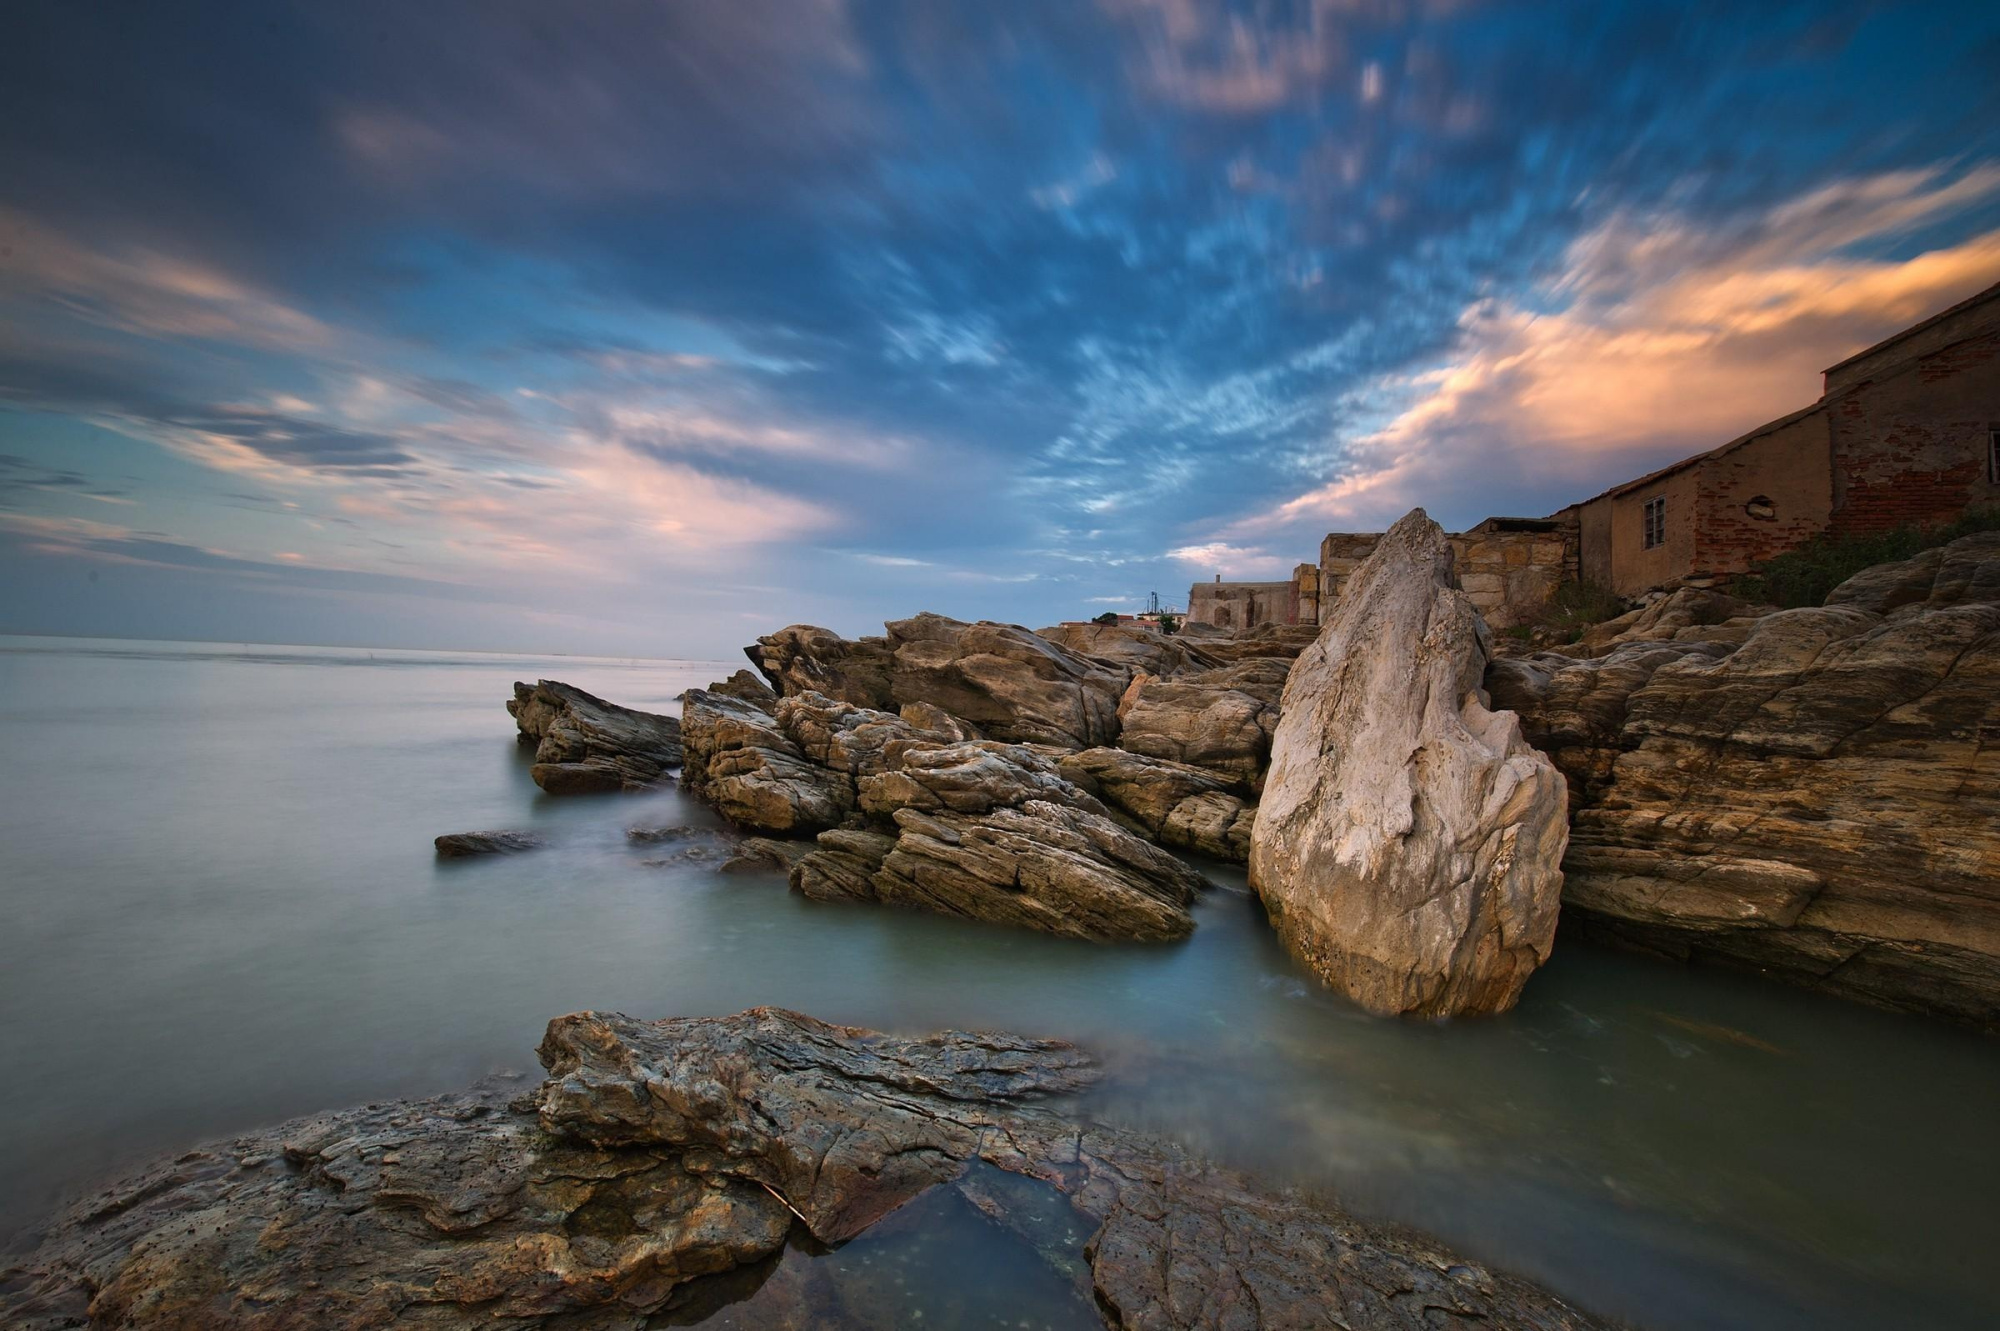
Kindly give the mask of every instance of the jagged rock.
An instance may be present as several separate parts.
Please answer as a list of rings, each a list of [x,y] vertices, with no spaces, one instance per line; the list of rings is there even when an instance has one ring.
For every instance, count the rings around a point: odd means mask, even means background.
[[[815,851],[802,857],[791,867],[790,888],[815,901],[876,901],[872,879],[895,844],[896,836],[867,830],[835,829],[820,834]]]
[[[762,637],[744,652],[780,695],[815,692],[840,701],[877,710],[891,710],[895,705],[890,688],[891,649],[885,638],[866,637],[852,642],[829,630],[811,625],[794,625]]]
[[[992,741],[974,741],[956,744],[912,746],[900,752],[894,768],[863,777],[858,784],[860,810],[878,818],[890,818],[898,809],[911,808],[928,812],[948,811],[976,815],[1042,798],[1072,805],[1100,815],[1107,811],[1096,800],[1066,781],[1054,761],[1031,748]]]
[[[1061,1042],[955,1032],[903,1040],[765,1007],[733,1017],[642,1022],[614,1014],[580,1013],[552,1021],[539,1053],[550,1075],[532,1098],[493,1089],[326,1115],[177,1155],[75,1206],[0,1289],[0,1320],[26,1331],[89,1325],[111,1331],[417,1328],[636,1331],[754,1291],[795,1220],[821,1242],[843,1241],[927,1189],[945,1183],[1001,1206],[980,1171],[999,1170],[1053,1185],[1095,1232],[1084,1252],[1093,1296],[1110,1326],[1258,1331],[1331,1325],[1362,1331],[1420,1331],[1446,1319],[1534,1331],[1589,1331],[1601,1325],[1543,1290],[1459,1257],[1422,1235],[1354,1220],[1330,1203],[1264,1192],[1245,1179],[1146,1138],[1067,1117],[1035,1101],[1087,1087],[1098,1073],[1089,1057]]]
[[[1257,808],[1234,793],[1236,785],[1202,768],[1127,752],[1123,749],[1099,747],[1065,757],[1058,767],[1064,777],[1133,819],[1164,844],[1236,862],[1246,861]]]
[[[687,750],[682,785],[739,826],[801,837],[838,824],[855,807],[852,777],[811,762],[799,745],[782,731],[778,717],[749,701],[704,690],[691,690],[684,696],[682,732]]]
[[[520,830],[492,830],[438,836],[433,841],[438,858],[454,858],[519,852],[537,848],[545,844],[545,839],[538,833]]]
[[[1204,768],[1228,779],[1242,795],[1261,789],[1279,713],[1279,701],[1292,664],[1285,659],[1255,658],[1230,666],[1187,674],[1173,679],[1136,681],[1119,703],[1122,726],[1117,747],[1142,755]]]
[[[778,696],[774,689],[758,675],[747,669],[738,669],[727,680],[709,685],[708,692],[735,697],[766,708],[775,706]]]
[[[1169,635],[1139,624],[1103,625],[1090,623],[1059,625],[1036,630],[1037,636],[1129,672],[1143,672],[1158,677],[1190,670],[1204,670],[1225,664],[1225,657],[1208,652],[1198,641]]]
[[[633,826],[626,829],[626,839],[635,843],[648,844],[683,840],[697,835],[697,829],[684,825],[660,825],[656,826]]]
[[[1418,508],[1394,525],[1348,582],[1317,642],[1296,661],[1286,687],[1267,780],[1252,836],[1250,876],[1281,938],[1321,976],[1371,1011],[1439,1016],[1506,1010],[1552,946],[1562,879],[1558,868],[1567,832],[1563,778],[1547,758],[1528,747],[1514,714],[1488,711],[1480,686],[1488,656],[1485,626],[1455,582],[1452,553],[1443,531]]]
[[[860,808],[886,826],[884,831],[839,830],[821,833],[818,849],[795,866],[791,884],[809,897],[899,904],[1076,937],[1157,939],[1182,937],[1194,927],[1186,907],[1204,880],[1178,860],[1112,821],[1099,801],[1064,778],[1050,756],[1027,746],[979,741],[951,745],[915,744],[897,752],[895,768],[859,779]]]
[[[996,809],[981,816],[899,809],[893,816],[900,835],[870,883],[874,900],[1088,939],[1170,940],[1185,937],[1194,927],[1187,908],[1204,880],[1179,860],[1104,816],[1044,800],[1031,800],[1017,807]]]
[[[900,714],[861,707],[809,691],[785,698],[776,707],[776,723],[812,762],[854,778],[878,774],[893,766],[896,755],[909,746],[959,742],[972,729],[932,706],[907,705]]]
[[[621,707],[558,681],[542,680],[531,686],[517,681],[507,707],[516,720],[521,744],[535,746],[534,781],[551,794],[642,788],[657,782],[684,758],[679,724],[674,718]]]
[[[1713,661],[1696,652],[1659,666],[1628,699],[1607,779],[1575,816],[1566,870],[1565,917],[1589,935],[1680,957],[1748,967],[1822,991],[2000,1030],[2000,745],[2000,605],[1954,601],[1963,589],[1994,585],[2000,550],[1981,569],[1965,557],[1936,609],[1913,593],[1907,570],[1854,583],[1846,603],[1771,614],[1735,652]],[[1865,599],[1893,607],[1890,620],[1858,606]]]
[[[1117,732],[1116,704],[1128,681],[1128,672],[1094,660],[1016,626],[987,622],[967,623],[928,613],[887,624],[889,645],[895,654],[891,688],[897,703],[929,703],[980,728],[990,738],[1017,743],[1044,743],[1075,749],[1111,742]]]

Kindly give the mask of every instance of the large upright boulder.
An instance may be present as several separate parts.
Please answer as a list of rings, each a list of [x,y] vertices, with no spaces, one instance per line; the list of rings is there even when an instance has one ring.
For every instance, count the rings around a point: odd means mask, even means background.
[[[929,612],[886,625],[893,655],[892,692],[897,704],[930,703],[978,727],[988,738],[1017,743],[1043,743],[1075,750],[1111,742],[1118,732],[1117,703],[1131,677],[1127,670],[1088,657],[1018,626],[983,621],[969,624]]]
[[[1506,1010],[1552,946],[1562,882],[1559,866],[1567,838],[1564,780],[1549,760],[1526,744],[1514,713],[1490,711],[1480,685],[1489,655],[1486,627],[1456,583],[1451,549],[1441,529],[1419,508],[1396,523],[1351,578],[1322,633],[1292,668],[1273,742],[1272,764],[1251,838],[1250,877],[1284,942],[1331,984],[1372,1011],[1435,1017]]]
[[[684,758],[678,721],[671,717],[618,706],[560,681],[542,680],[533,685],[517,681],[506,709],[516,719],[519,743],[536,749],[532,778],[550,794],[642,788],[655,783]]]

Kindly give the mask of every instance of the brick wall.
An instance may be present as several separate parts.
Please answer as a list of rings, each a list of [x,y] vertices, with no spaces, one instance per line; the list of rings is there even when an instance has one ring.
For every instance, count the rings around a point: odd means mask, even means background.
[[[1853,381],[1829,403],[1834,479],[1833,529],[1843,534],[1877,532],[1908,524],[1927,525],[1951,520],[1973,505],[2000,502],[2000,487],[1992,482],[1989,463],[1990,431],[2000,424],[2000,329],[1991,329],[1887,368],[1873,378]]]
[[[1827,412],[1817,407],[1788,418],[1697,464],[1695,475],[1694,542],[1691,571],[1710,575],[1747,572],[1755,563],[1791,549],[1828,528],[1832,496]]]

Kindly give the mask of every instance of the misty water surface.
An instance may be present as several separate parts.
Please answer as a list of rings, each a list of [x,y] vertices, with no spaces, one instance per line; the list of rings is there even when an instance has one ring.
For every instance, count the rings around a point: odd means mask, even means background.
[[[918,1031],[954,1023],[1074,1037],[1105,1053],[1117,1075],[1092,1108],[1280,1180],[1332,1188],[1355,1210],[1414,1223],[1600,1311],[1651,1328],[1973,1327],[2000,1324],[1990,1256],[2000,1245],[2000,1155],[1992,1138],[2000,1065],[1991,1041],[1739,978],[1564,945],[1512,1015],[1441,1026],[1371,1019],[1319,989],[1276,946],[1236,872],[1222,869],[1183,946],[1095,946],[877,908],[805,903],[774,874],[732,876],[624,836],[629,825],[717,824],[676,792],[555,800],[535,790],[502,705],[514,678],[558,677],[630,705],[671,711],[679,690],[725,675],[736,663],[690,663],[0,638],[0,720],[9,744],[0,814],[0,1224],[15,1245],[63,1194],[153,1153],[327,1107],[458,1087],[494,1070],[535,1071],[532,1050],[549,1016],[589,1007],[660,1017],[783,1003],[831,1020]],[[835,1276],[933,1325],[991,1326],[1017,1291],[1040,1326],[1089,1316],[1060,1286],[1025,1286],[1036,1268],[971,1210],[943,1196],[829,1257]],[[438,832],[533,826],[554,844],[514,858],[438,864],[430,844]],[[754,1305],[736,1305],[717,1321],[752,1326]]]

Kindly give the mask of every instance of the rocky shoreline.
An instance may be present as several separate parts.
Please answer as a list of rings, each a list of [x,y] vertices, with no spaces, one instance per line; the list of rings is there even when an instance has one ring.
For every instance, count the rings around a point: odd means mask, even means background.
[[[1098,1072],[1088,1054],[1062,1042],[958,1031],[905,1040],[764,1007],[730,1017],[641,1022],[617,1014],[579,1013],[552,1021],[538,1053],[548,1075],[535,1090],[487,1087],[437,1099],[372,1105],[196,1148],[84,1199],[58,1220],[39,1251],[0,1287],[0,1316],[22,1331],[68,1328],[568,1328],[625,1331],[686,1321],[755,1291],[792,1235],[839,1244],[934,1186],[975,1190],[976,1205],[1007,1220],[1010,1191],[979,1187],[978,1164],[1052,1188],[1092,1230],[1078,1270],[1107,1326],[1131,1328],[1431,1328],[1444,1322],[1574,1331],[1607,1325],[1531,1284],[1489,1269],[1411,1231],[1364,1222],[1323,1201],[1270,1190],[1157,1141],[1095,1124],[1051,1100],[1087,1088]],[[814,1325],[809,1305],[784,1322]]]
[[[907,907],[1076,938],[1169,944],[1187,937],[1205,878],[1176,851],[1244,864],[1279,937],[1308,970],[1371,1011],[1436,1017],[1505,1010],[1565,930],[1685,960],[1733,965],[1839,996],[1995,1031],[2000,1015],[2000,535],[1976,536],[1854,577],[1820,607],[1780,612],[1687,588],[1550,650],[1508,654],[1463,599],[1442,532],[1418,510],[1385,535],[1321,630],[1171,637],[1135,626],[1022,627],[919,615],[859,641],[793,625],[745,649],[757,671],[684,694],[680,718],[625,709],[553,680],[519,685],[508,704],[542,790],[559,795],[650,788],[676,779],[746,837],[719,869],[773,868],[810,899]],[[932,1187],[951,1187],[1004,1221],[1009,1203],[976,1179],[994,1169],[1055,1191],[1094,1230],[1078,1268],[1107,1324],[1124,1327],[1414,1327],[1475,1320],[1532,1328],[1599,1325],[1552,1295],[1322,1201],[1275,1192],[1160,1143],[1095,1124],[1070,1102],[1100,1075],[1087,1053],[1059,1042],[956,1031],[912,1041],[760,1008],[735,1017],[657,1021],[583,1012],[550,1023],[540,1089],[496,1088],[330,1114],[180,1155],[75,1206],[0,1289],[0,1313],[21,1327],[529,1326],[611,1328],[682,1322],[759,1286],[786,1242],[840,1243]],[[439,837],[442,857],[530,850],[533,834],[500,831]],[[635,842],[674,841],[683,828],[632,828]]]

